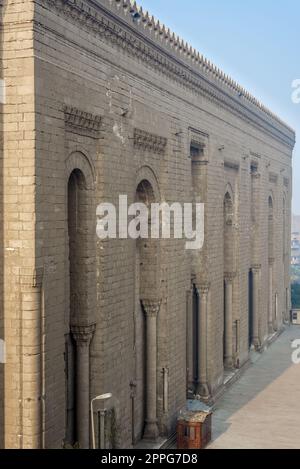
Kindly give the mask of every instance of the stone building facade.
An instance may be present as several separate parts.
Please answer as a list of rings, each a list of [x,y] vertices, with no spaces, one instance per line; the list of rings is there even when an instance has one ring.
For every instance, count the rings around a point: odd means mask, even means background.
[[[289,255],[292,183],[291,164],[295,133],[253,97],[166,28],[127,0],[1,0],[1,74],[7,94],[1,106],[1,243],[1,336],[6,342],[6,363],[0,365],[0,448],[55,448],[78,440],[82,448],[90,445],[89,401],[93,397],[110,391],[113,395],[109,404],[114,410],[114,445],[129,448],[141,439],[170,435],[188,394],[199,394],[205,400],[214,400],[222,390],[225,370],[245,366],[251,346],[262,350],[270,337],[289,319]],[[128,196],[128,202],[201,202],[205,204],[205,241],[202,251],[186,251],[184,239],[136,240],[118,238],[99,241],[96,235],[96,206],[101,202],[118,203],[120,193]]]

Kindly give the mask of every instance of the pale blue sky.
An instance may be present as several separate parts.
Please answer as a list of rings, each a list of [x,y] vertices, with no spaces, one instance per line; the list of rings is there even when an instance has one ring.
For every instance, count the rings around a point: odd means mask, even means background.
[[[296,145],[294,156],[294,190],[293,209],[295,213],[300,215],[300,104],[294,104],[291,99],[292,88],[291,84],[294,79],[300,79],[300,0],[161,0],[139,0],[138,3],[203,54],[252,93],[274,112],[294,128],[299,136],[299,141]]]

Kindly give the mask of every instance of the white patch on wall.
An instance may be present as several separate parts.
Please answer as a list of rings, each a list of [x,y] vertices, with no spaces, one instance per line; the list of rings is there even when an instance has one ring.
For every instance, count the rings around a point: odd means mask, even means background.
[[[6,100],[6,90],[5,81],[2,79],[0,79],[0,102],[1,104],[5,104]]]
[[[292,342],[291,346],[294,350],[295,349],[292,354],[292,360],[293,364],[298,365],[300,364],[300,339],[296,339]]]
[[[292,88],[294,88],[295,89],[292,94],[292,100],[294,104],[300,104],[300,79],[295,79],[292,83]]]
[[[0,340],[0,363],[4,364],[6,361],[6,352],[5,341],[1,339]]]
[[[121,140],[122,144],[125,144],[126,139],[125,138],[122,134],[121,131],[122,133],[122,127],[120,127],[116,122],[113,127],[113,132],[117,138]]]

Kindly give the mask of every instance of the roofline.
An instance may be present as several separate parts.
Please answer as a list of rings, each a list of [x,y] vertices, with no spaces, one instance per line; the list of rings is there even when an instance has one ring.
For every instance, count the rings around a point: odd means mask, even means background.
[[[206,84],[239,106],[241,113],[244,108],[248,113],[253,114],[258,118],[274,129],[285,138],[275,135],[286,144],[293,147],[295,143],[295,130],[288,125],[253,96],[248,91],[227,75],[201,54],[146,11],[133,0],[65,0],[60,8],[68,7],[83,13],[87,19],[94,17],[96,21],[101,21],[97,14],[101,10],[113,20],[130,29],[131,33],[143,38],[149,44],[160,52],[166,54],[180,66],[184,67],[187,71],[196,75]],[[59,8],[56,0],[46,0],[53,6]]]

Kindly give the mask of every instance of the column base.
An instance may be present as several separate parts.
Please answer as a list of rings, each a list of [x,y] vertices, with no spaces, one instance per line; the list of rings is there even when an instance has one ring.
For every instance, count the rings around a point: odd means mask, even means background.
[[[260,350],[261,346],[260,339],[258,337],[254,337],[256,338],[253,338],[252,343],[253,346],[256,351],[259,350]]]
[[[188,389],[187,390],[187,399],[193,399],[193,397],[195,394],[195,386],[193,385],[189,385]]]
[[[157,421],[146,421],[144,433],[143,435],[143,439],[148,440],[155,441],[157,440],[159,436],[159,432],[157,424]]]
[[[210,398],[210,393],[209,388],[207,383],[198,383],[197,388],[197,393],[200,397],[202,399],[206,400]]]
[[[230,370],[234,368],[233,357],[225,357],[224,362],[224,368],[228,370]]]

